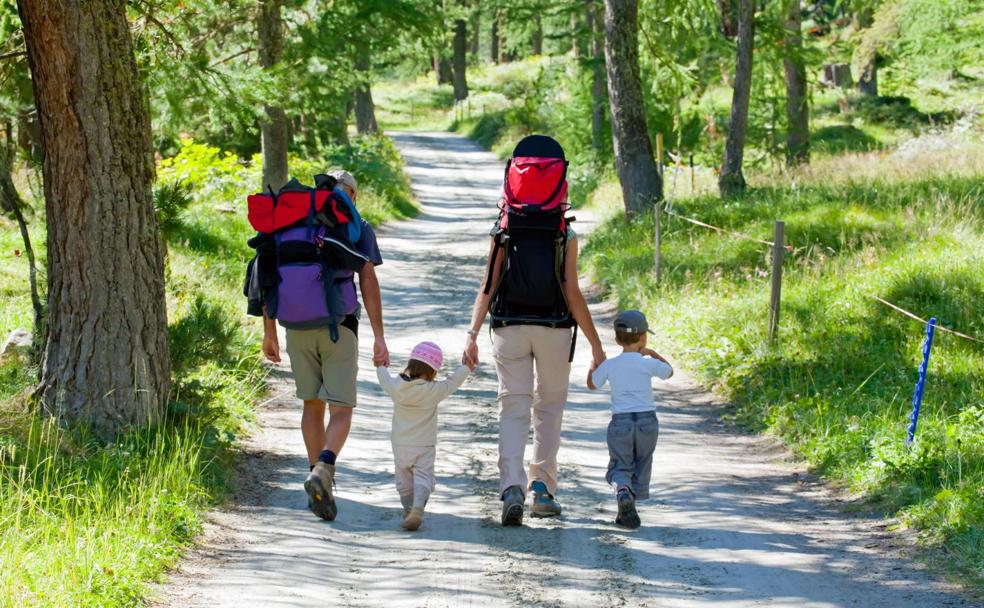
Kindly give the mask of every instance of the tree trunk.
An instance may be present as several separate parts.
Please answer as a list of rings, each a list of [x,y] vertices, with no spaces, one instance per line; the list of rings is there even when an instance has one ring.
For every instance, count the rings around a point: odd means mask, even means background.
[[[878,96],[877,73],[877,51],[875,45],[862,43],[857,51],[859,55],[854,62],[857,70],[857,91],[863,95],[872,96]],[[860,8],[854,15],[854,21],[855,29],[859,30],[871,27],[874,22],[874,14],[871,6]]]
[[[23,214],[23,208],[25,204],[18,192],[12,178],[12,169],[14,162],[14,144],[11,124],[8,120],[5,125],[6,144],[0,148],[0,209],[11,213],[15,218],[19,227],[29,267],[29,288],[34,315],[32,333],[35,338],[33,344],[40,344],[41,330],[43,323],[43,308],[38,290],[36,257],[26,221]]]
[[[737,40],[737,57],[732,104],[723,163],[719,179],[719,188],[723,196],[741,192],[746,186],[742,171],[743,153],[745,144],[752,72],[752,56],[753,52],[755,0],[740,0]]]
[[[542,20],[539,14],[534,17],[533,30],[531,40],[531,47],[532,55],[537,56],[542,55],[543,49],[543,29]]]
[[[876,62],[878,54],[873,51],[864,56],[860,64],[857,85],[857,91],[861,94],[874,97],[878,96],[877,71],[877,67]]]
[[[787,164],[793,166],[809,162],[809,110],[807,96],[807,85],[801,31],[801,0],[786,0],[786,19],[784,25],[784,68],[787,97],[786,102],[787,128]]]
[[[371,77],[371,69],[370,48],[367,40],[363,38],[357,44],[356,50],[355,67],[357,81],[354,94],[355,107],[356,129],[359,134],[374,134],[378,132],[378,127],[374,111],[374,104],[372,98],[370,85]]]
[[[349,115],[352,111],[354,94],[344,93],[342,98],[330,107],[337,108],[327,116],[327,131],[333,143],[344,145],[349,145],[347,125]]]
[[[470,17],[470,23],[469,50],[472,60],[477,61],[480,48],[480,33],[481,7],[478,0],[474,0]]]
[[[465,100],[468,96],[468,90],[466,77],[467,55],[467,21],[463,18],[459,18],[455,20],[455,27],[453,45],[453,81],[454,97],[456,101]],[[460,2],[464,5],[464,0]]]
[[[583,57],[585,53],[582,47],[580,32],[581,26],[578,10],[571,10],[570,17],[571,52],[576,59]],[[588,29],[590,33],[590,26]]]
[[[441,49],[434,52],[434,59],[433,63],[435,72],[437,79],[437,83],[440,85],[452,83],[452,65]]]
[[[43,159],[40,126],[37,119],[36,112],[29,110],[23,110],[18,113],[18,124],[17,133],[18,145],[21,149],[23,153],[34,161],[40,163]]]
[[[506,47],[507,40],[505,30],[506,17],[504,12],[499,15],[499,26],[498,34],[499,42],[498,46],[499,54],[497,63],[507,63],[511,61],[512,57],[512,53],[509,52]]]
[[[621,185],[626,213],[629,217],[641,212],[662,198],[662,184],[653,157],[652,145],[647,132],[638,61],[637,0],[606,0],[604,17],[605,51],[615,164]]]
[[[262,159],[262,178],[261,189],[271,188],[276,192],[288,181],[287,153],[289,142],[289,127],[286,113],[280,105],[264,105],[264,116],[260,119]],[[283,33],[282,8],[283,0],[261,0],[257,20],[259,63],[268,72],[280,62],[283,52]]]
[[[585,0],[586,9],[585,14],[586,28],[589,36],[592,68],[592,82],[591,86],[592,102],[592,148],[599,153],[604,149],[604,131],[606,92],[605,57],[603,24],[603,17],[599,12],[600,5],[598,0]]]
[[[729,40],[734,40],[738,33],[738,27],[735,22],[734,7],[733,0],[717,0],[717,4],[719,15],[720,30],[724,37]]]
[[[499,63],[499,51],[500,53],[499,44],[500,43],[498,30],[499,28],[499,24],[498,13],[494,13],[491,24],[490,33],[490,57],[493,62],[497,64]]]
[[[168,352],[162,245],[152,203],[153,161],[149,112],[134,55],[124,0],[18,0],[43,140],[43,174],[47,216],[48,320],[38,393],[44,410],[70,423],[88,425],[103,438],[160,420],[170,391],[170,360]]]

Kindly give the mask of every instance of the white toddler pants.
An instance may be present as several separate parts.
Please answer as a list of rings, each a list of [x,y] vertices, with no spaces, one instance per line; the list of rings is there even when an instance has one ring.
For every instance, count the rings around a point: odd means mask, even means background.
[[[424,508],[428,499],[436,484],[434,469],[436,450],[436,446],[408,446],[392,445],[395,465],[395,481],[396,487],[402,499],[412,497],[412,507]]]

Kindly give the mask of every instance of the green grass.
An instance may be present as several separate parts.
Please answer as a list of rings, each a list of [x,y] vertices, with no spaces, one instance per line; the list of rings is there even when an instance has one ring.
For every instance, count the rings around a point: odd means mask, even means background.
[[[0,606],[129,606],[142,604],[151,582],[174,564],[199,531],[203,512],[226,494],[237,438],[249,429],[254,406],[266,392],[266,372],[259,353],[259,322],[247,319],[241,288],[245,264],[252,252],[244,242],[254,234],[246,220],[244,199],[259,181],[258,169],[212,148],[187,142],[178,157],[161,164],[157,189],[169,196],[159,196],[167,243],[166,284],[173,377],[172,397],[164,422],[154,428],[123,434],[109,444],[101,443],[81,429],[65,430],[30,408],[27,396],[38,370],[27,356],[8,357],[0,365],[0,581]],[[397,153],[388,138],[356,139],[351,147],[325,149],[318,162],[291,159],[291,171],[310,183],[310,175],[338,166],[351,170],[361,182],[359,208],[373,224],[412,215],[417,211]],[[26,259],[12,254],[22,247],[15,224],[0,216],[0,327],[5,333],[16,327],[30,328],[31,319]],[[43,264],[43,226],[40,215],[32,220],[32,234]]]
[[[871,293],[971,335],[984,336],[984,150],[961,151],[967,163],[946,174],[920,160],[896,161],[872,155],[837,160],[751,190],[745,197],[724,201],[711,196],[677,200],[675,212],[769,240],[774,219],[785,219],[787,240],[795,249],[785,263],[780,339],[775,347],[767,345],[768,266],[767,248],[669,218],[663,221],[664,284],[656,286],[652,277],[653,221],[648,216],[628,225],[617,212],[589,239],[584,258],[593,276],[624,306],[641,307],[657,325],[656,345],[730,400],[733,418],[747,428],[777,434],[819,472],[855,491],[888,514],[897,514],[929,544],[941,550],[929,555],[975,588],[984,583],[984,363],[984,347],[937,332],[915,448],[906,452],[903,443],[924,327],[872,300]],[[856,172],[841,171],[841,164],[852,164]],[[617,199],[608,188],[608,205]]]

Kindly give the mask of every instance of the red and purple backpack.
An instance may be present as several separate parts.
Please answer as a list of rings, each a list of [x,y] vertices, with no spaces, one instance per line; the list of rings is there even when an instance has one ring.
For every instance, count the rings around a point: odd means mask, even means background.
[[[569,328],[576,326],[566,301],[564,268],[569,224],[573,219],[565,216],[570,207],[567,198],[567,162],[562,148],[557,141],[545,135],[530,135],[519,142],[505,168],[499,218],[492,232],[494,241],[485,293],[492,293],[490,308],[493,327],[522,324]],[[498,284],[492,286],[492,271],[500,253],[506,256]]]
[[[248,218],[257,235],[248,242],[256,251],[255,261],[263,303],[268,317],[288,328],[328,327],[333,341],[338,339],[338,324],[346,317],[340,288],[342,283],[353,280],[351,273],[360,271],[369,258],[355,247],[361,235],[361,217],[351,200],[336,185],[333,177],[318,174],[314,189],[293,179],[277,192],[258,193],[248,196]]]

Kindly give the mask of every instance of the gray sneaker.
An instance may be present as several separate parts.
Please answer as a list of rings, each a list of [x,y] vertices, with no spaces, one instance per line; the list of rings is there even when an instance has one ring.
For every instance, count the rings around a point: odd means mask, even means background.
[[[304,486],[309,498],[309,509],[317,516],[328,521],[333,521],[337,515],[337,507],[334,500],[333,493],[335,466],[322,462],[318,462],[305,481]]]
[[[517,484],[506,489],[501,498],[503,502],[501,521],[503,526],[521,526],[522,522],[525,498],[522,488]]]
[[[531,488],[533,491],[532,514],[535,518],[559,516],[562,511],[562,507],[548,491],[545,483],[538,480],[533,482]]]

